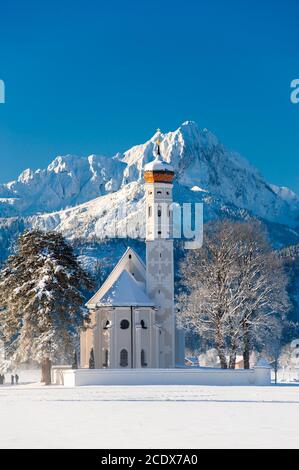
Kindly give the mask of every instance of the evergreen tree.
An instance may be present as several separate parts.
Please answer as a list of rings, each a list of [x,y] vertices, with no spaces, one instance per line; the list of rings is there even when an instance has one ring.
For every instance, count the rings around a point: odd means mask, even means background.
[[[92,287],[91,280],[78,263],[71,248],[59,233],[34,230],[24,232],[19,238],[16,255],[10,256],[0,274],[0,336],[6,345],[6,351],[12,361],[17,363],[24,362],[30,359],[38,362],[42,367],[42,382],[51,383],[51,365],[53,361],[62,360],[72,360],[73,352],[77,343],[79,329],[83,324],[86,317],[86,311],[84,305],[84,290]]]

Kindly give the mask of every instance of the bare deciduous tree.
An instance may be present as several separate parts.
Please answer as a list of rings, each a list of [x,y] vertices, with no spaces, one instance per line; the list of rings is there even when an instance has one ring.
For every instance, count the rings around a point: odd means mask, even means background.
[[[259,222],[245,223],[237,223],[226,221],[213,223],[207,224],[203,247],[199,250],[190,250],[181,264],[181,273],[185,290],[179,297],[180,313],[178,320],[179,324],[185,328],[194,330],[202,337],[209,338],[217,350],[222,368],[235,368],[236,354],[242,349],[244,357],[244,367],[249,369],[249,356],[255,342],[266,337],[265,333],[273,322],[275,317],[281,316],[288,308],[288,297],[286,291],[287,280],[280,259],[273,253]]]

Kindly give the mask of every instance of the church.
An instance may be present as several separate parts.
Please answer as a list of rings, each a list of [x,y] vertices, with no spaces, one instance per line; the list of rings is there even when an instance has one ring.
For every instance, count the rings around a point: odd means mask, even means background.
[[[52,367],[53,383],[70,387],[90,385],[253,385],[271,385],[271,367],[263,360],[250,370],[238,370],[203,367],[189,367],[184,365],[185,342],[183,330],[177,329],[174,299],[174,270],[173,237],[174,220],[173,211],[173,183],[175,175],[173,167],[162,159],[159,138],[154,148],[153,160],[144,166],[145,192],[146,250],[146,264],[132,248],[128,248],[99,289],[86,304],[89,311],[89,321],[80,332],[80,369],[74,369],[69,365]]]
[[[184,333],[176,327],[174,300],[173,222],[172,213],[174,168],[162,159],[159,138],[154,149],[153,160],[144,167],[146,201],[145,208],[146,232],[146,265],[133,249],[128,248],[103,284],[87,304],[91,320],[81,332],[80,339],[80,367],[84,369],[92,367],[96,369],[174,368],[184,366]]]

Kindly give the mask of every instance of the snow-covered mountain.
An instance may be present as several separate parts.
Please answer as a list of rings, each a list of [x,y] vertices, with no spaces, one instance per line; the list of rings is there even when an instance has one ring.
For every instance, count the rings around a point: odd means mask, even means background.
[[[133,238],[142,235],[144,220],[142,216],[144,208],[143,166],[153,158],[153,148],[157,137],[156,133],[150,140],[112,158],[93,155],[85,158],[72,156],[58,157],[44,170],[25,170],[17,180],[0,186],[0,251],[6,255],[15,236],[26,227],[60,230],[69,240],[81,239],[88,243],[95,239],[102,240],[108,237],[120,236],[126,233]],[[164,134],[161,145],[162,154],[166,161],[174,166],[176,174],[174,197],[177,202],[204,202],[204,214],[206,219],[225,217],[245,219],[253,215],[265,219],[270,226],[273,238],[279,245],[299,243],[299,232],[295,229],[299,224],[299,197],[286,188],[281,188],[268,184],[254,167],[236,153],[226,149],[212,133],[205,129],[201,129],[193,122],[184,122],[176,131]]]
[[[27,169],[21,173],[17,180],[0,185],[0,216],[5,217],[19,215],[23,216],[40,212],[45,213],[81,203],[118,190],[122,182],[124,171],[127,165],[115,159],[102,156],[91,155],[87,157],[68,156],[57,156],[51,164],[44,170],[39,169],[35,171]]]
[[[299,210],[299,197],[286,188],[281,188],[268,184],[256,169],[237,153],[226,149],[212,133],[206,129],[201,130],[196,123],[188,121],[175,131],[165,134],[161,146],[163,155],[166,161],[172,164],[176,170],[178,183],[189,188],[196,186],[220,198],[226,203],[231,203],[238,207],[246,209],[261,217],[272,221],[297,225]],[[157,136],[155,136],[143,145],[136,146],[124,153],[120,160],[129,164],[124,172],[125,181],[142,180],[142,168],[152,157],[153,146]]]
[[[212,133],[205,129],[200,129],[196,123],[188,121],[175,131],[164,134],[161,146],[164,158],[174,166],[177,176],[177,183],[188,188],[202,189],[210,194],[221,198],[223,202],[233,204],[237,207],[246,209],[268,220],[296,225],[299,205],[299,197],[288,189],[269,184],[263,179],[259,172],[237,153],[227,150]],[[135,146],[123,154],[117,154],[114,158],[92,155],[87,157],[59,156],[44,170],[26,170],[14,181],[0,185],[0,216],[5,217],[20,215],[24,216],[53,211],[80,204],[121,189],[128,183],[135,181],[142,183],[143,166],[153,158],[153,147],[157,138],[156,134],[144,144]]]

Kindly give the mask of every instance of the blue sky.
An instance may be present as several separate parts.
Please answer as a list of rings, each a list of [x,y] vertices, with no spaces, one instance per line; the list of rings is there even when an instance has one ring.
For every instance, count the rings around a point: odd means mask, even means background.
[[[200,126],[209,128],[230,148],[238,151],[259,169],[269,181],[281,185],[287,185],[299,193],[299,165],[298,144],[299,104],[295,105],[290,102],[290,81],[299,77],[299,32],[298,28],[299,6],[298,0],[225,0],[196,0],[88,1],[25,1],[5,0],[0,4],[0,78],[6,83],[6,103],[0,105],[0,183],[15,178],[19,172],[28,167],[36,168],[45,166],[58,154],[72,153],[82,155],[97,153],[112,155],[148,139],[158,126],[164,131],[175,130],[184,120],[195,120]]]

